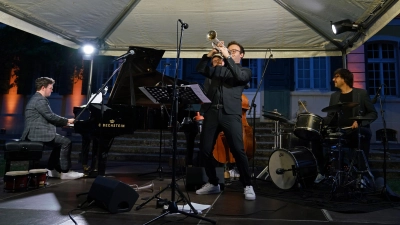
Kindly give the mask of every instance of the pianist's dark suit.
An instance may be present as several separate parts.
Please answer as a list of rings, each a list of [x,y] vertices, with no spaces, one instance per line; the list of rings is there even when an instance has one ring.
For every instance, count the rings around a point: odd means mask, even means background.
[[[219,183],[215,168],[213,164],[213,156],[212,152],[219,132],[223,131],[229,145],[231,152],[235,159],[237,167],[240,173],[240,180],[244,186],[249,186],[251,183],[249,172],[248,160],[244,150],[241,113],[242,113],[241,95],[246,85],[251,80],[251,70],[247,68],[243,68],[240,64],[236,64],[233,59],[228,58],[224,66],[211,67],[207,66],[210,59],[204,54],[202,58],[197,66],[196,70],[211,80],[210,84],[207,91],[207,97],[213,102],[210,104],[204,104],[201,109],[204,115],[203,129],[200,136],[200,148],[202,159],[202,163],[204,167],[210,183],[215,185]],[[216,106],[218,104],[224,105],[222,107]]]
[[[28,103],[25,110],[25,125],[21,140],[39,141],[54,147],[48,162],[48,169],[52,170],[53,169],[59,170],[59,172],[67,172],[71,166],[70,151],[71,153],[71,141],[67,138],[56,133],[56,126],[66,126],[68,122],[68,119],[57,115],[52,112],[47,98],[43,96],[37,91],[31,98]]]

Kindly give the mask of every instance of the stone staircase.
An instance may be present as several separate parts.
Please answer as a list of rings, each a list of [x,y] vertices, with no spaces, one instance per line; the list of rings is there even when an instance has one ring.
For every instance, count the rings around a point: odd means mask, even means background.
[[[140,162],[159,162],[160,142],[160,130],[136,130],[134,134],[130,135],[125,135],[116,137],[109,153],[108,161],[125,162],[123,161]],[[254,155],[254,164],[258,172],[268,166],[269,158],[274,151],[274,137],[273,133],[274,127],[274,122],[256,122],[256,151]],[[400,178],[400,144],[396,143],[389,143],[389,148],[386,154],[386,172],[387,178]],[[376,143],[372,139],[370,156],[369,160],[371,169],[375,176],[383,176],[384,151],[381,143]],[[161,162],[165,163],[170,161],[172,154],[172,136],[171,132],[167,130],[163,130],[161,142]],[[78,162],[81,149],[81,138],[79,134],[73,134],[69,137],[73,142],[73,146],[72,157],[73,161]],[[184,158],[186,151],[186,140],[183,132],[178,132],[177,147],[176,158]],[[287,143],[290,135],[293,139],[298,139],[294,135],[284,134],[282,138],[282,147],[286,149],[293,149]],[[195,151],[194,155],[196,156],[198,152],[199,135],[197,135],[195,142]],[[283,127],[284,133],[291,133],[292,128],[288,127]],[[44,154],[44,158],[50,154],[50,148]],[[249,163],[252,167],[253,163],[251,159]]]

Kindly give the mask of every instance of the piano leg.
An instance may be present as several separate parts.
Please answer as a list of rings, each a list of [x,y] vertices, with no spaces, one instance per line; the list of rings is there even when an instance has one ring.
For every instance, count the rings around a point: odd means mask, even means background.
[[[106,167],[108,154],[109,151],[113,142],[114,138],[113,138],[105,137],[107,138],[98,139],[98,144],[97,158],[96,162],[97,164],[95,168],[97,168],[98,175],[100,175],[104,176],[105,174]]]
[[[80,161],[82,165],[83,169],[85,175],[88,175],[90,168],[88,165],[88,162],[90,146],[92,138],[91,139],[90,134],[84,133],[81,134],[82,138],[82,148],[80,156]]]

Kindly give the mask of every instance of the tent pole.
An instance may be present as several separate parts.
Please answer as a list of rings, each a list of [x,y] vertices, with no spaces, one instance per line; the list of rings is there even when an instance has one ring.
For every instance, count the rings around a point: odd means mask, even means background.
[[[342,53],[342,62],[343,68],[347,69],[347,61],[346,52],[343,48]]]

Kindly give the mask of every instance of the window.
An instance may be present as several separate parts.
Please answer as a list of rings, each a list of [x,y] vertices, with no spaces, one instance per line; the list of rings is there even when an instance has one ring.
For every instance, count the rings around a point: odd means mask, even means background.
[[[366,46],[367,64],[367,73],[366,73],[368,84],[367,90],[370,95],[374,95],[381,84],[385,84],[385,93],[380,93],[382,94],[395,96],[400,95],[396,89],[398,83],[398,79],[396,76],[398,70],[396,65],[397,57],[397,48],[396,44],[390,43],[371,43]]]
[[[329,85],[330,80],[329,65],[329,57],[316,57],[312,58],[295,58],[295,77],[296,83],[295,90],[306,90],[313,89],[324,90],[328,90],[330,86]]]
[[[252,73],[252,76],[250,82],[249,81],[250,87],[246,90],[253,89],[257,89],[258,85],[258,81],[259,67],[259,60],[255,59],[242,59],[242,66],[251,69]]]
[[[175,76],[176,64],[176,59],[174,58],[164,58],[160,60],[160,62],[157,67],[157,71],[161,73],[164,73],[164,75],[175,78],[173,77]],[[182,79],[182,65],[183,61],[181,58],[179,62],[178,75],[178,79]]]

